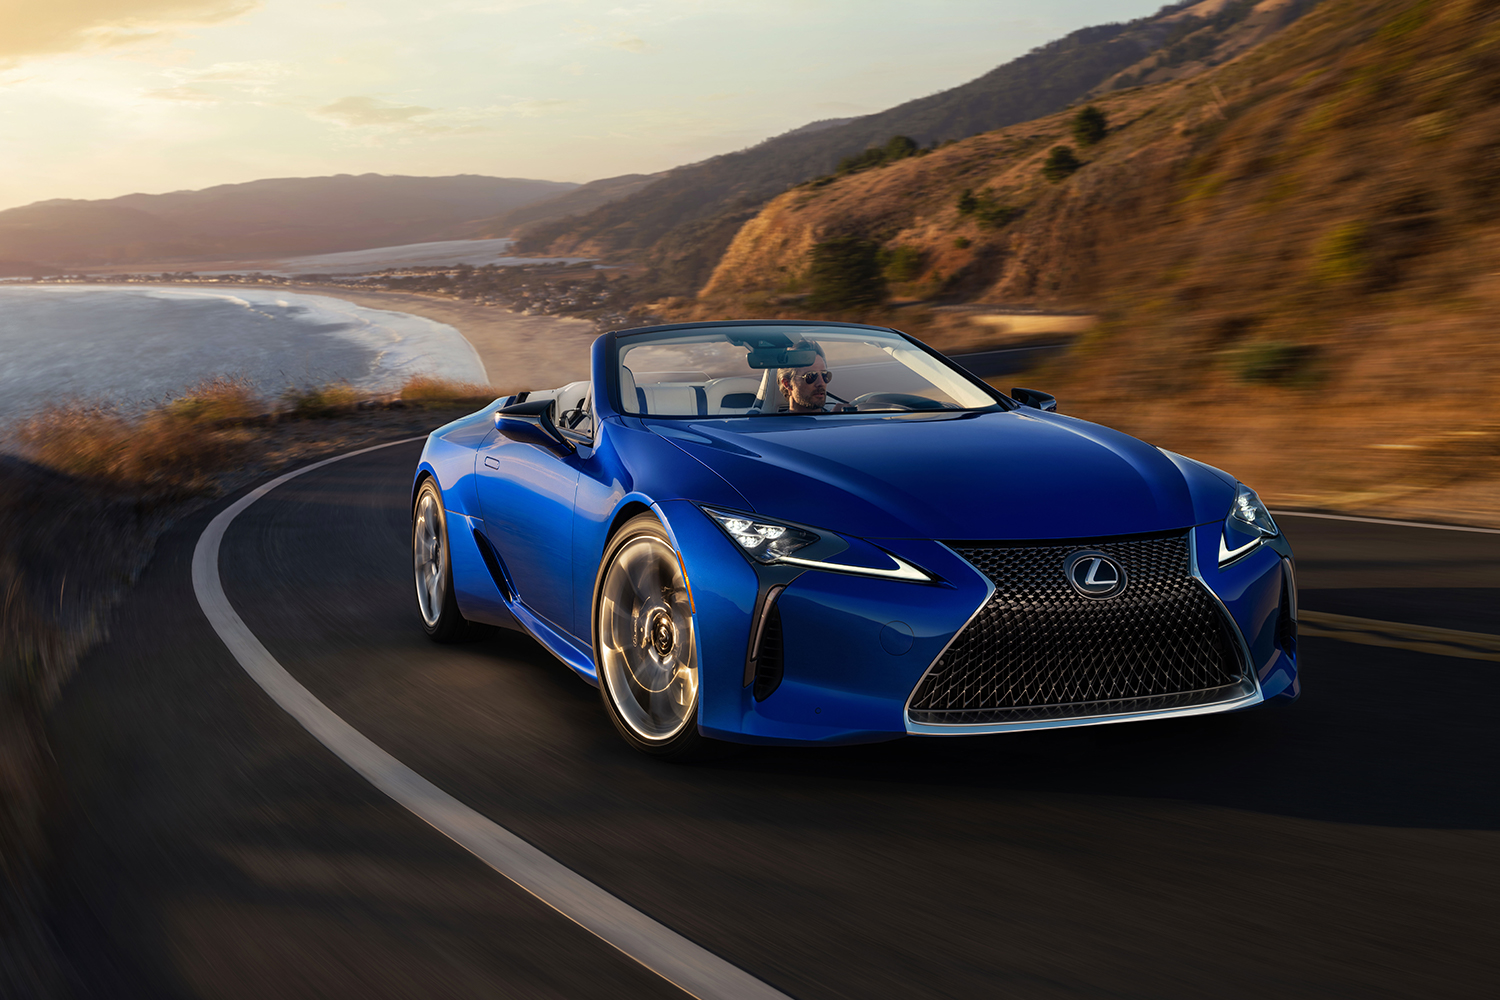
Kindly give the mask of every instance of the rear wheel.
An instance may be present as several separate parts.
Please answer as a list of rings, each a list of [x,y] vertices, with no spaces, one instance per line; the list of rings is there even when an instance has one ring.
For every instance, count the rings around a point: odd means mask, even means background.
[[[659,521],[645,513],[626,523],[611,541],[596,590],[594,635],[600,692],[607,712],[624,739],[639,750],[661,757],[680,760],[700,757],[713,745],[698,732],[699,678],[692,604],[681,565]]]
[[[459,611],[454,591],[447,525],[440,493],[433,480],[429,479],[421,484],[413,511],[412,547],[414,574],[420,613],[425,631],[436,642],[444,643],[464,641],[478,637],[485,629],[463,618]]]

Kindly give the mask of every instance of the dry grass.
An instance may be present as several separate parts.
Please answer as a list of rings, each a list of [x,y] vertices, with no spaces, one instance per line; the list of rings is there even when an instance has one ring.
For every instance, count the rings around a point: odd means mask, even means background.
[[[347,414],[357,410],[364,397],[348,383],[329,383],[324,385],[305,388],[290,388],[281,395],[281,402],[287,413],[298,418],[326,418]]]
[[[430,406],[481,406],[501,395],[489,385],[454,381],[420,373],[407,380],[400,391],[399,398],[406,403],[414,403]]]
[[[204,381],[182,395],[135,416],[98,402],[75,401],[53,404],[12,429],[9,436],[15,450],[34,463],[76,477],[153,498],[191,497],[214,491],[221,475],[238,467],[250,453],[268,447],[268,426],[289,421],[334,419],[391,406],[415,406],[421,409],[475,409],[499,395],[492,387],[419,375],[408,380],[394,398],[373,399],[344,382],[287,390],[274,409],[244,380],[223,376]]]
[[[19,425],[11,434],[22,455],[38,464],[88,480],[101,481],[151,494],[192,495],[204,492],[216,475],[241,459],[255,435],[247,424],[265,419],[266,407],[246,382],[221,376],[204,382],[182,395],[135,417],[109,405],[85,402],[54,403]]]

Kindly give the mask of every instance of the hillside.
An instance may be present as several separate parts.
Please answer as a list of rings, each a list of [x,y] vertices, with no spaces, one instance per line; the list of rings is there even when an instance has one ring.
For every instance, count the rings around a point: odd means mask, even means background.
[[[1132,68],[1159,49],[1181,25],[1173,19],[1180,11],[1219,7],[1221,0],[1171,5],[1153,17],[1081,29],[999,67],[967,84],[831,127],[795,130],[746,150],[675,169],[645,189],[582,216],[540,225],[527,230],[519,246],[523,252],[641,259],[652,266],[655,289],[665,293],[691,292],[702,285],[738,223],[788,186],[833,172],[843,160],[901,134],[924,146],[957,139],[1053,113]],[[1252,17],[1240,17],[1215,32],[1215,46],[1233,46],[1243,32],[1258,38],[1301,14],[1314,0],[1270,0]],[[1214,59],[1210,51],[1190,65],[1177,64],[1184,74]]]
[[[570,183],[463,175],[433,178],[367,175],[273,179],[157,195],[135,194],[107,200],[57,200],[40,202],[0,212],[0,261],[74,266],[201,259],[242,259],[260,256],[316,254],[466,236],[477,222],[575,189]]]
[[[1116,424],[1154,441],[1223,465],[1287,503],[1442,511],[1492,521],[1500,514],[1500,357],[1492,327],[1500,297],[1500,9],[1488,0],[1330,0],[1295,26],[1235,60],[1187,80],[1105,94],[1094,103],[1108,116],[1110,132],[1097,146],[1082,148],[1070,135],[1071,111],[991,133],[895,164],[787,192],[742,228],[699,299],[666,310],[673,315],[797,314],[813,246],[845,235],[873,242],[882,249],[893,293],[945,301],[1065,306],[1099,313],[1104,325],[1053,369],[1027,377],[1063,398],[1063,409]],[[1054,184],[1040,170],[1054,145],[1074,145],[1083,167]],[[881,315],[900,326],[940,329],[952,316],[911,308]]]
[[[525,227],[582,214],[608,203],[628,196],[653,183],[660,174],[631,174],[588,182],[543,200],[512,209],[477,226],[474,235],[483,238],[515,236]]]

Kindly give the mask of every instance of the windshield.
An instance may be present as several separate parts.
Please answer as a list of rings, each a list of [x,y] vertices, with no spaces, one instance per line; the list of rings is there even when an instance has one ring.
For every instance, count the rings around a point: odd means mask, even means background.
[[[707,327],[621,336],[617,343],[618,375],[623,413],[654,416],[743,416],[985,409],[998,405],[996,399],[960,372],[895,333],[870,329],[805,325]]]

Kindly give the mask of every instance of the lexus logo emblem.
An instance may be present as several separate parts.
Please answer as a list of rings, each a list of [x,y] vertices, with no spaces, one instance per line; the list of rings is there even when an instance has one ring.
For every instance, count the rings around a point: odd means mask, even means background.
[[[1097,551],[1079,551],[1068,556],[1064,563],[1064,572],[1073,589],[1082,596],[1098,599],[1112,598],[1122,593],[1127,584],[1127,577],[1123,566],[1113,558]]]

